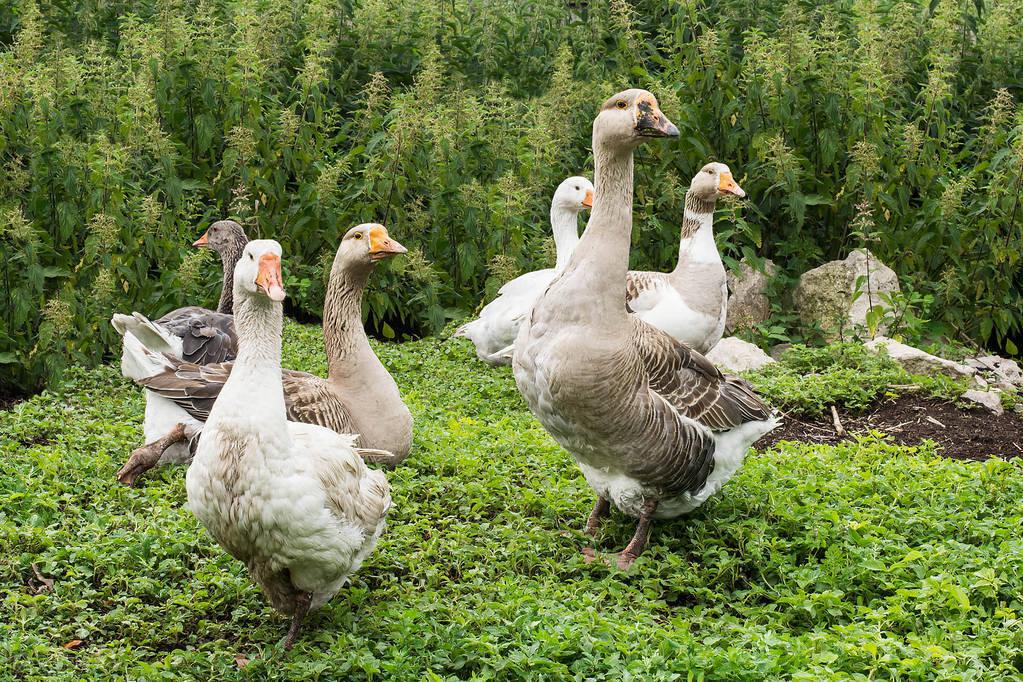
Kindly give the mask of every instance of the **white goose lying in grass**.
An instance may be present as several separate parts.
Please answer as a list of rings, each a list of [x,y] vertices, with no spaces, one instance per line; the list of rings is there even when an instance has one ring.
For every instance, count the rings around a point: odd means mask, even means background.
[[[388,481],[382,472],[368,469],[353,448],[354,436],[341,435],[321,426],[289,422],[281,380],[282,288],[279,244],[269,239],[249,242],[235,270],[235,321],[241,344],[234,369],[211,410],[186,479],[189,508],[224,549],[247,566],[254,581],[258,583],[275,609],[293,618],[283,646],[291,648],[306,614],[332,598],[372,551],[384,527],[391,501]],[[150,355],[157,363],[162,356]]]
[[[578,176],[568,178],[559,185],[552,200],[550,218],[557,253],[555,268],[529,272],[508,282],[500,289],[496,298],[482,309],[478,318],[459,327],[454,335],[468,338],[475,344],[478,358],[492,365],[510,364],[511,348],[522,320],[531,308],[533,302],[546,288],[557,273],[562,271],[579,241],[577,219],[579,212],[593,204],[593,185],[587,178]]]
[[[574,456],[598,498],[586,528],[594,536],[611,503],[639,521],[633,539],[617,559],[619,567],[626,570],[645,547],[652,518],[672,518],[699,507],[736,472],[751,444],[778,424],[772,412],[741,379],[723,376],[708,360],[665,333],[628,313],[622,303],[632,230],[633,150],[648,138],[678,136],[678,129],[663,115],[652,93],[629,89],[607,100],[593,123],[596,196],[588,227],[564,272],[535,303],[516,340],[513,367],[517,385],[533,413],[556,440]]]
[[[131,333],[149,348],[162,350],[187,361],[202,364],[221,362],[232,359],[238,349],[233,324],[233,270],[248,239],[240,225],[230,220],[214,222],[192,246],[214,249],[219,254],[224,272],[220,300],[216,311],[194,306],[175,309],[153,322],[137,311],[130,315],[114,314],[111,323],[121,336]]]
[[[391,238],[381,224],[363,224],[350,229],[340,243],[331,272],[325,301],[323,327],[328,366],[328,379],[292,370],[283,370],[283,383],[289,420],[321,425],[337,432],[358,434],[361,454],[368,460],[395,466],[407,457],[412,443],[412,418],[393,379],[373,352],[363,326],[361,314],[363,291],[375,264],[407,250]],[[150,350],[133,338],[126,337],[122,371],[147,389],[146,446],[135,450],[117,475],[121,482],[131,486],[139,475],[159,463],[187,462],[206,418],[234,369],[231,362],[201,366],[169,357],[157,366],[144,360]]]
[[[677,265],[671,273],[629,271],[626,281],[626,299],[629,310],[641,319],[656,327],[701,353],[706,353],[720,341],[724,328],[727,310],[727,287],[726,272],[716,245],[713,232],[713,213],[718,197],[727,194],[743,197],[745,193],[734,180],[727,165],[719,163],[708,163],[694,177],[685,196],[685,207]]]

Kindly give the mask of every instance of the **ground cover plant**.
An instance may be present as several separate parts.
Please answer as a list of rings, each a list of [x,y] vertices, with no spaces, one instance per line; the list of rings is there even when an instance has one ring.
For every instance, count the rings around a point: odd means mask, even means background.
[[[406,465],[390,474],[396,504],[381,544],[349,586],[314,618],[291,654],[276,646],[286,627],[237,563],[220,550],[185,508],[183,469],[161,468],[134,490],[117,485],[113,473],[141,436],[142,396],[111,366],[70,370],[62,384],[0,413],[0,679],[447,679],[964,680],[1023,679],[1023,542],[1021,538],[1022,460],[957,461],[941,457],[930,443],[900,447],[875,434],[827,447],[784,442],[755,453],[723,491],[690,517],[656,525],[650,548],[627,574],[581,560],[582,526],[592,502],[591,491],[569,458],[527,413],[507,369],[482,370],[467,342],[435,338],[411,343],[376,345],[416,417],[415,447]],[[813,365],[829,401],[845,406],[864,399],[861,392],[841,391],[843,365],[866,362],[842,348],[797,354],[778,374]],[[285,366],[325,372],[319,328],[290,324],[285,328]],[[633,525],[615,514],[598,543],[603,550],[622,547]]]
[[[1020,31],[1021,0],[924,0],[796,2],[616,0],[586,2],[479,0],[238,0],[60,3],[43,0],[0,1],[0,390],[33,391],[68,363],[102,362],[113,339],[107,320],[114,309],[159,311],[213,297],[202,271],[210,263],[186,247],[211,220],[231,216],[245,223],[253,236],[275,237],[285,245],[292,314],[319,316],[327,264],[341,234],[355,223],[381,219],[413,252],[368,294],[368,324],[382,336],[431,333],[472,310],[510,276],[551,262],[547,217],[550,193],[564,177],[587,171],[591,117],[603,98],[629,85],[650,89],[683,132],[678,143],[645,150],[637,167],[634,267],[664,270],[675,258],[685,184],[710,157],[730,164],[751,199],[723,210],[718,235],[726,259],[772,257],[788,278],[864,244],[897,269],[917,318],[930,320],[928,331],[1014,349],[1023,328],[1019,267],[1023,137],[1018,101],[1023,65]],[[784,338],[801,334],[784,314],[772,326]]]

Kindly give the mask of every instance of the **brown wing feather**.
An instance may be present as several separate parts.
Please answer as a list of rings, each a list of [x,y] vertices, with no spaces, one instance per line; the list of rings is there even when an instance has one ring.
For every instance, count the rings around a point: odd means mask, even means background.
[[[205,422],[215,401],[231,372],[232,362],[203,365],[182,361],[169,355],[165,355],[172,365],[164,371],[136,382],[151,391],[175,403],[195,419]]]
[[[337,394],[333,391],[325,380],[315,375],[293,370],[282,370],[282,376],[288,420],[323,426],[338,433],[347,434],[355,433],[355,429],[349,412]]]
[[[764,420],[772,417],[772,410],[756,395],[748,384],[740,378],[724,375],[704,356],[647,323],[633,319],[634,341],[648,375],[649,388],[664,399],[682,415],[699,422],[714,431],[727,430],[748,422]]]

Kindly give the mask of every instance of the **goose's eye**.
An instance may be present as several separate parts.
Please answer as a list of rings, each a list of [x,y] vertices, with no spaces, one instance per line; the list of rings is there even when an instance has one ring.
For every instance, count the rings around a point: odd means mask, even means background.
[[[580,190],[579,186],[575,186],[574,188],[577,192],[578,191]]]
[[[250,253],[249,254],[248,253],[249,257],[250,260],[254,260],[254,256]]]
[[[353,236],[354,239],[362,239],[363,236],[362,233],[355,233]]]
[[[627,103],[623,100],[619,100],[615,102],[615,107],[619,109],[624,109],[627,107]]]
[[[711,169],[707,169],[704,171],[708,174],[713,174],[713,170]]]

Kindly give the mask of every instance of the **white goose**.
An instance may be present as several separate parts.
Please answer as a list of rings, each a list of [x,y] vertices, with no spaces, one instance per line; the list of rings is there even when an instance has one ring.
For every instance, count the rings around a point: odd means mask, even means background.
[[[555,191],[550,210],[550,220],[556,248],[556,268],[530,272],[513,279],[502,286],[496,298],[482,309],[478,318],[459,327],[454,336],[467,337],[475,344],[478,358],[492,365],[510,365],[511,348],[522,320],[530,309],[534,300],[544,291],[556,274],[566,266],[579,240],[577,222],[579,212],[593,205],[593,185],[586,177],[576,176],[565,179]]]
[[[611,504],[639,520],[633,539],[617,559],[620,568],[627,569],[645,547],[652,518],[673,518],[699,507],[735,473],[751,444],[778,424],[773,413],[740,378],[723,376],[708,360],[664,332],[628,314],[622,303],[632,230],[633,150],[648,138],[678,136],[678,129],[664,116],[651,92],[633,89],[616,94],[603,105],[592,126],[596,193],[591,220],[567,267],[535,303],[516,340],[513,365],[516,384],[534,414],[555,439],[573,455],[598,497],[586,529],[595,535]]]
[[[678,261],[673,272],[629,271],[626,281],[626,299],[629,310],[641,319],[656,327],[701,353],[706,353],[720,341],[724,328],[727,310],[727,286],[726,273],[714,239],[713,228],[714,209],[718,197],[729,194],[744,198],[745,193],[734,180],[728,166],[721,163],[707,163],[694,177],[685,196],[685,211],[681,231]]]
[[[388,482],[382,472],[368,469],[353,448],[353,437],[341,435],[324,427],[287,421],[281,377],[282,289],[280,269],[280,244],[271,240],[249,242],[235,270],[235,322],[241,343],[234,368],[211,411],[186,480],[189,507],[225,551],[244,563],[275,609],[293,617],[283,646],[292,647],[306,613],[327,602],[359,567],[379,539],[391,501]],[[160,362],[161,355],[149,354],[153,362]]]

